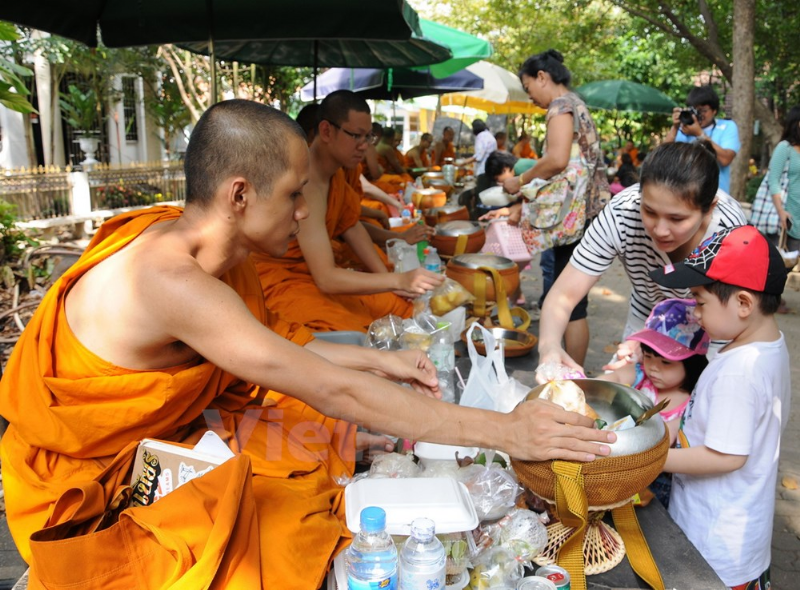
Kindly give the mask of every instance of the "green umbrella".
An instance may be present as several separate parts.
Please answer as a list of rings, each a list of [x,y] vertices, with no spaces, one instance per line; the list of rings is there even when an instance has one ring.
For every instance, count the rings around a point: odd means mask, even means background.
[[[626,80],[604,80],[585,84],[577,88],[576,92],[581,95],[589,107],[610,110],[626,111],[648,113],[671,113],[674,107],[678,106],[673,100],[655,88]]]
[[[99,32],[104,44],[109,47],[119,47],[226,39],[361,39],[406,40],[414,33],[421,36],[417,13],[403,0],[291,0],[99,0],[37,0],[32,2],[0,1],[0,19],[31,27],[80,41],[92,47],[97,46]]]
[[[459,71],[476,62],[489,57],[493,54],[492,46],[489,42],[459,30],[424,19],[420,20],[423,37],[438,44],[449,48],[453,57],[430,66],[430,73],[437,78],[445,78]]]

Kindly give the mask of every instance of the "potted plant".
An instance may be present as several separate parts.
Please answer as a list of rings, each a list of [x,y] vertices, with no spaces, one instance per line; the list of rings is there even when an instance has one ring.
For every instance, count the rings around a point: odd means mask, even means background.
[[[87,157],[81,165],[96,164],[95,154],[98,148],[99,140],[92,136],[97,125],[100,121],[100,117],[98,96],[94,88],[89,88],[84,91],[74,84],[69,84],[67,93],[61,93],[59,102],[68,124],[76,130],[80,147]]]

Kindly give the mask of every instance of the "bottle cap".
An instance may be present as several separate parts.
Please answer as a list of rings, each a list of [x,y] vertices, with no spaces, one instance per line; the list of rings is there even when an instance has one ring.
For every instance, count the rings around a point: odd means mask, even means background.
[[[386,514],[383,508],[371,506],[363,509],[360,516],[361,529],[366,532],[379,532],[385,529]]]
[[[430,247],[426,247],[425,249],[424,247],[423,253],[426,255],[430,254],[432,250],[436,250]]]
[[[415,539],[424,542],[428,542],[433,538],[435,531],[435,525],[434,521],[428,518],[415,518],[411,524],[411,536]]]
[[[437,322],[436,327],[437,331],[442,329],[446,329],[450,327],[451,326],[451,322],[444,321],[441,321]]]

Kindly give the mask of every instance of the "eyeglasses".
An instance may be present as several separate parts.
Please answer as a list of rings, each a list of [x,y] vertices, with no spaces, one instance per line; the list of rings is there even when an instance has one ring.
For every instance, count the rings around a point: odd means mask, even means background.
[[[331,120],[324,119],[329,123],[336,128],[352,138],[356,143],[357,145],[361,145],[365,143],[373,141],[375,137],[373,133],[363,134],[357,134],[349,131],[343,128]]]

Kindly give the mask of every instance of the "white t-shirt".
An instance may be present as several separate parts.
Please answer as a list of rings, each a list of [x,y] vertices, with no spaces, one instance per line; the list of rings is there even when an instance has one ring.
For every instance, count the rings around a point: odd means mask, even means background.
[[[742,584],[756,578],[770,565],[774,504],[781,434],[789,418],[791,394],[789,354],[782,334],[778,341],[753,343],[718,353],[703,372],[686,408],[681,429],[690,446],[704,445],[721,453],[749,456],[742,468],[727,474],[700,476],[674,473],[669,508],[669,513],[727,586]]]
[[[615,257],[619,257],[633,286],[632,290],[628,318],[622,340],[644,327],[644,323],[655,305],[668,298],[687,298],[691,296],[688,289],[669,289],[656,284],[649,276],[650,271],[660,268],[670,262],[667,254],[656,249],[651,238],[645,232],[641,217],[641,198],[639,184],[634,184],[614,196],[592,222],[574,251],[570,261],[572,266],[591,276],[600,276],[610,268]],[[737,201],[722,191],[718,191],[716,204],[704,239],[719,229],[739,226],[747,223],[745,215]]]

